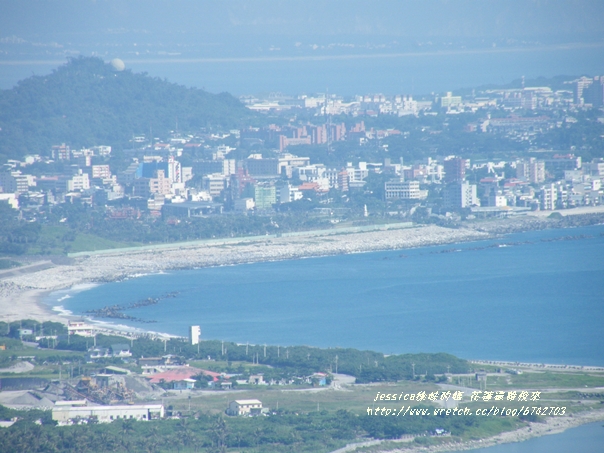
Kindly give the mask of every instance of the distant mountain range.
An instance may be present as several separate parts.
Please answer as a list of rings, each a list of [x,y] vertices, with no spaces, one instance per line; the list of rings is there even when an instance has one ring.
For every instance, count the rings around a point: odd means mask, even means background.
[[[0,162],[10,158],[19,158],[27,154],[48,154],[52,146],[63,142],[75,147],[100,145],[125,146],[134,134],[148,134],[151,129],[154,135],[162,136],[178,126],[180,130],[189,131],[205,128],[236,128],[254,119],[254,114],[228,93],[212,94],[196,88],[188,88],[144,74],[133,73],[129,70],[119,71],[99,58],[89,57],[72,58],[47,76],[33,76],[20,82],[13,89],[0,91]]]

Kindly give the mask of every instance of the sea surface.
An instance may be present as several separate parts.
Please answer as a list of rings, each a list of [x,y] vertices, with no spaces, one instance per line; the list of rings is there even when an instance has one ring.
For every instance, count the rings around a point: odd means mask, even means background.
[[[523,76],[527,79],[560,75],[576,76],[586,74],[591,76],[604,74],[604,46],[599,44],[591,46],[555,46],[551,47],[469,50],[372,54],[299,56],[279,53],[269,57],[237,57],[187,58],[175,57],[137,58],[126,55],[114,55],[124,60],[127,68],[137,72],[147,72],[150,76],[164,78],[171,82],[204,89],[210,92],[229,92],[236,95],[278,92],[290,95],[326,92],[347,96],[371,93],[425,95],[435,92],[453,91],[463,88],[471,88],[487,84],[506,84]],[[11,89],[18,81],[33,75],[46,75],[67,60],[60,58],[46,59],[10,59],[0,56],[0,89]]]
[[[584,453],[601,453],[604,449],[604,428],[602,422],[596,422],[569,429],[562,433],[534,438],[518,443],[511,443],[485,448],[471,450],[472,453],[567,453],[571,452]]]
[[[177,291],[176,298],[162,298],[158,304],[128,310],[124,313],[153,323],[124,322],[133,327],[185,336],[190,325],[201,325],[203,338],[254,344],[307,345],[322,347],[350,347],[392,353],[447,352],[463,358],[604,366],[604,225],[570,229],[537,231],[510,235],[494,240],[412,249],[176,271],[50,294],[45,302],[76,314],[114,304],[127,304],[151,297],[156,298]]]

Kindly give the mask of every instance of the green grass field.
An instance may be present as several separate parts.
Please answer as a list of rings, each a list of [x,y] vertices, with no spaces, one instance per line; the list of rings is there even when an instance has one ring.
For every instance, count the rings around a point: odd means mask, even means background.
[[[58,254],[100,250],[127,247],[141,245],[137,243],[122,242],[103,238],[95,235],[84,233],[74,233],[66,226],[50,226],[44,225],[37,242],[30,247],[27,253],[31,255]]]
[[[504,389],[511,388],[518,389],[529,388],[538,389],[561,388],[577,388],[604,387],[604,373],[564,373],[542,372],[524,372],[523,374],[517,375],[488,376],[488,385],[494,385],[495,387]]]
[[[257,386],[253,388],[235,392],[214,391],[210,392],[200,392],[192,391],[191,396],[191,406],[192,410],[208,411],[212,413],[223,413],[229,402],[236,399],[258,399],[262,401],[264,406],[273,409],[279,409],[296,412],[331,411],[346,410],[359,414],[365,414],[368,407],[383,406],[385,402],[374,402],[377,392],[388,393],[416,393],[421,390],[428,392],[438,390],[436,385],[404,381],[396,384],[366,385],[358,385],[345,387],[341,390],[334,390],[330,388],[320,387],[303,389],[286,386]],[[173,398],[170,403],[178,410],[188,409],[189,399],[187,393],[180,398],[178,392],[172,391]],[[402,403],[389,402],[389,406]]]

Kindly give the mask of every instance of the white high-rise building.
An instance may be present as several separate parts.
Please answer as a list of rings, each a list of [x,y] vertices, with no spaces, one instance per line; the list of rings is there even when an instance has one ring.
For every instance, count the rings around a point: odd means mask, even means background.
[[[557,194],[557,189],[554,184],[550,184],[545,186],[541,190],[541,209],[546,210],[556,210]]]
[[[168,172],[167,176],[170,180],[170,181],[174,183],[178,183],[182,182],[182,173],[181,166],[180,162],[175,160],[173,156],[170,156],[168,162]]]
[[[196,326],[190,326],[189,333],[189,337],[191,345],[196,345],[200,343],[201,330],[199,325],[194,325]]]
[[[447,208],[465,208],[475,206],[480,206],[480,202],[477,196],[477,186],[464,181],[450,184],[444,188],[444,206]]]

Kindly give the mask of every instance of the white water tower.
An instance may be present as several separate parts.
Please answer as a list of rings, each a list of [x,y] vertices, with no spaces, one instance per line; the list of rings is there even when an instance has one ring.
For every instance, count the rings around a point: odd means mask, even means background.
[[[200,340],[201,333],[200,326],[196,325],[194,326],[190,326],[189,332],[189,336],[191,345],[195,345],[199,344]]]

